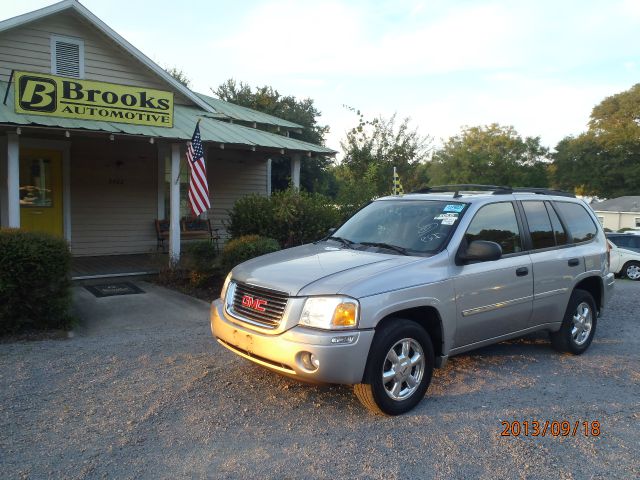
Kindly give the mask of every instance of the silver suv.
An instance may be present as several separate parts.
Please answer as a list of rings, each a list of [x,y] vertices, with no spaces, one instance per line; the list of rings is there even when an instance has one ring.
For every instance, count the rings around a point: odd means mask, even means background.
[[[581,355],[589,346],[595,334],[597,319],[613,289],[614,277],[608,267],[608,243],[596,217],[586,204],[566,193],[548,190],[464,185],[435,187],[411,194],[381,198],[368,204],[329,236],[317,242],[255,258],[234,268],[226,280],[219,299],[211,304],[211,329],[218,342],[238,355],[277,372],[303,381],[354,385],[356,397],[373,412],[393,415],[404,413],[421,401],[430,383],[434,367],[442,367],[450,356],[539,330],[550,331],[551,343],[558,350]]]

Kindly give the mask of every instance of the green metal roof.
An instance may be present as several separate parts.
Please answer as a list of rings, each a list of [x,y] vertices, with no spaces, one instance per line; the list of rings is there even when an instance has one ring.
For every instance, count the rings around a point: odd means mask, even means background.
[[[137,125],[122,123],[76,119],[49,116],[17,114],[14,109],[13,85],[11,85],[5,106],[0,103],[0,125],[31,126],[36,126],[74,130],[82,130],[151,137],[159,139],[168,139],[191,140],[197,119],[201,119],[200,128],[202,141],[255,147],[271,148],[330,155],[337,153],[332,149],[306,142],[256,129],[211,118],[211,114],[196,107],[178,105],[174,105],[174,124],[172,128]],[[0,98],[2,98],[7,87],[7,82],[0,82]]]
[[[300,129],[304,128],[303,126],[274,116],[245,107],[241,106],[196,92],[196,95],[212,107],[219,113],[224,115],[231,119],[248,122],[254,122],[259,124],[272,125],[282,127],[286,129]]]

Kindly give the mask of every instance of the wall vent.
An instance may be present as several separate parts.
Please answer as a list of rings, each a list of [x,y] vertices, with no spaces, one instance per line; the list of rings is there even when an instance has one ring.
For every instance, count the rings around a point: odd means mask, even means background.
[[[84,43],[81,39],[57,36],[51,36],[51,70],[53,74],[67,77],[80,78],[84,78]]]

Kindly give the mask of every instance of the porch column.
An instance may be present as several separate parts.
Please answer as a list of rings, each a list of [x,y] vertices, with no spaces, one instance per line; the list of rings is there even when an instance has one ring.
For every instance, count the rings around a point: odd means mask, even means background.
[[[271,197],[272,189],[272,159],[268,157],[267,162],[267,168],[266,183],[266,187],[267,195]]]
[[[160,220],[165,219],[166,214],[165,209],[165,161],[169,154],[169,149],[167,144],[158,144],[157,149],[157,167],[158,171],[157,180],[157,218]]]
[[[6,223],[9,228],[20,228],[19,175],[19,136],[15,133],[7,133],[7,145],[6,196],[7,210]]]
[[[301,158],[301,154],[297,153],[293,153],[290,160],[291,164],[291,181],[295,189],[300,189],[300,180]]]
[[[180,258],[180,168],[180,144],[171,144],[171,173],[170,196],[170,218],[169,247],[169,258],[172,265],[178,262]]]

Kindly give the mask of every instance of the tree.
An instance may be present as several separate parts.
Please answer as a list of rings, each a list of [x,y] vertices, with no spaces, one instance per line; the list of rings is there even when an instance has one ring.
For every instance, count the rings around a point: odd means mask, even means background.
[[[405,191],[411,191],[426,185],[428,180],[424,166],[431,148],[431,138],[420,134],[411,126],[409,117],[398,123],[395,115],[387,119],[380,117],[368,121],[360,111],[347,107],[359,116],[357,125],[349,131],[341,144],[345,157],[333,168],[339,184],[338,198],[342,204],[348,205],[353,210],[375,197],[391,193],[394,167],[396,167]]]
[[[319,145],[324,145],[325,137],[329,130],[329,126],[318,124],[321,113],[315,106],[313,100],[309,98],[299,99],[293,96],[280,95],[279,91],[270,86],[257,87],[253,90],[248,84],[229,79],[216,89],[211,89],[216,96],[222,100],[259,111],[299,124],[303,127],[300,131],[290,131],[290,137]],[[303,159],[301,169],[301,186],[305,189],[313,192],[330,193],[335,190],[335,183],[328,171],[332,161],[325,157],[312,157]],[[272,166],[272,187],[276,190],[283,190],[288,187],[290,174],[290,158],[283,156],[274,156]],[[276,127],[260,126],[266,130],[284,135],[285,131]]]
[[[554,186],[575,191],[576,193],[606,197],[614,197],[632,194],[637,194],[640,183],[640,83],[630,89],[606,98],[593,108],[590,118],[588,131],[576,137],[566,137],[557,144],[553,159],[552,177]]]
[[[512,126],[501,126],[495,123],[490,125],[463,128],[460,134],[449,138],[443,146],[434,153],[429,170],[434,184],[480,184],[543,187],[548,185],[547,171],[549,164],[547,160],[548,149],[541,145],[539,137],[521,137]]]
[[[176,67],[165,67],[164,69],[175,79],[183,85],[188,88],[189,88],[191,81],[184,72],[180,69]]]

